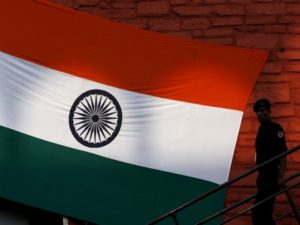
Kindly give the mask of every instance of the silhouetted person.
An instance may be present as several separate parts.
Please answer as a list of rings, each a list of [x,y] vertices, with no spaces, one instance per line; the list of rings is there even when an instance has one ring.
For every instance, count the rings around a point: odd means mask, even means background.
[[[259,99],[255,104],[253,108],[254,112],[256,112],[257,118],[260,124],[256,139],[256,164],[258,165],[282,153],[287,150],[283,128],[278,124],[271,121],[270,118],[271,111],[270,102],[266,99]],[[256,203],[263,200],[278,191],[280,186],[284,184],[284,173],[286,161],[286,157],[275,161],[263,168],[258,171],[259,173],[257,179],[257,195],[255,200],[255,204]],[[273,213],[275,198],[272,198],[265,203],[259,206],[255,207],[252,211],[252,220],[254,225],[275,225],[273,217]]]

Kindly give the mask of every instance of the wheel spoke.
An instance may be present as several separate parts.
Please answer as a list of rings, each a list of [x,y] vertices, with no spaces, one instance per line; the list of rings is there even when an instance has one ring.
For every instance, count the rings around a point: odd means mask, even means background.
[[[78,128],[77,127],[76,131],[80,131],[81,129],[85,128],[90,124],[91,124],[89,121],[88,122],[84,124]],[[85,131],[85,130],[84,129],[84,131]]]
[[[101,121],[109,124],[117,125],[117,123],[112,122],[108,120],[102,119],[101,120]]]
[[[96,113],[99,113],[100,112],[102,99],[102,95],[101,94],[98,106],[96,110]]]
[[[101,144],[101,135],[99,130],[100,128],[99,129],[99,124],[97,124],[97,134],[100,142]]]
[[[106,139],[106,137],[104,131],[103,132],[104,129],[101,123],[99,123],[100,130],[105,139]]]
[[[82,120],[81,122],[74,123],[74,125],[78,125],[83,123],[87,123],[91,120],[89,119],[84,119],[86,120]]]
[[[102,118],[112,115],[116,113],[117,113],[117,111],[115,112],[104,114],[101,115]]]
[[[94,114],[95,110],[95,106],[92,98],[92,95],[90,95],[90,99],[92,107],[92,111]]]
[[[77,114],[83,117],[87,117],[90,116],[82,113],[76,112],[75,112],[75,114]]]
[[[88,123],[85,127],[83,131],[81,132],[79,136],[80,136],[91,126],[93,125],[90,123]],[[77,129],[77,131],[78,131],[78,130]],[[87,133],[88,133],[88,132],[87,131]]]
[[[100,114],[102,110],[106,103],[107,99],[106,97],[103,103],[102,103],[99,109],[98,113]]]
[[[107,128],[114,130],[107,125],[107,124],[100,122],[100,125],[101,123],[103,130],[104,128],[104,132],[105,130],[107,134],[108,133],[110,136],[111,134],[108,130]]]
[[[110,101],[104,108],[102,108],[101,112],[100,110],[100,115],[104,112],[105,112],[108,107],[111,103]]]
[[[89,112],[82,108],[78,106],[78,110],[79,109],[87,115],[90,116],[91,114]]]
[[[88,127],[88,130],[86,132],[86,136],[85,134],[84,141],[90,133],[90,131],[93,125],[91,123]]]
[[[85,100],[88,106],[89,110],[91,113],[91,115],[93,111],[91,106],[87,98],[85,98]]]
[[[89,108],[85,105],[83,101],[81,103],[85,109],[85,110],[89,112],[88,114],[91,115],[92,113]]]
[[[103,114],[107,114],[108,112],[114,108],[116,107],[114,106],[111,107],[103,111],[100,115],[102,116]]]

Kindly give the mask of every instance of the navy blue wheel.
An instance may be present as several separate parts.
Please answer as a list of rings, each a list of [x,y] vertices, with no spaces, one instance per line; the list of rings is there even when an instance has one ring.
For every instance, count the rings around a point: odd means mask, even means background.
[[[95,148],[104,146],[108,144],[114,140],[118,134],[120,130],[122,122],[122,113],[120,105],[114,96],[107,92],[102,90],[91,90],[82,94],[76,99],[71,108],[69,116],[69,123],[71,131],[76,140],[87,147],[91,147]]]

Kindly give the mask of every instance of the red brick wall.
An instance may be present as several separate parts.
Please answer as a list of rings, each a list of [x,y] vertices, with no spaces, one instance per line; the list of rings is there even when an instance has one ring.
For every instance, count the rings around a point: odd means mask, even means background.
[[[232,166],[231,177],[235,176],[244,171],[254,166],[254,141],[258,125],[252,110],[253,102],[262,96],[270,99],[273,105],[272,113],[274,120],[282,124],[285,129],[288,147],[292,147],[300,143],[300,0],[157,0],[153,1],[149,0],[50,0],[70,7],[103,17],[149,30],[201,40],[228,45],[256,48],[270,49],[270,55],[251,96],[243,119]],[[228,192],[228,203],[232,202],[255,192],[255,175],[230,188]],[[288,174],[300,168],[300,152],[288,157]],[[288,209],[285,197],[283,196],[278,199],[276,214],[281,214]],[[279,224],[296,224],[295,219],[293,217],[283,221]],[[293,191],[293,197],[297,200],[300,192]],[[244,223],[240,220],[239,224],[251,224],[246,216]]]

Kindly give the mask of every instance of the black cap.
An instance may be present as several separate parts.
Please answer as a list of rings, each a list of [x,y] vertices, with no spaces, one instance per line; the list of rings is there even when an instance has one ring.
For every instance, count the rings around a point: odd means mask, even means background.
[[[263,99],[259,99],[258,102],[257,100],[253,107],[253,111],[256,112],[257,112],[260,107],[264,107],[268,110],[270,110],[270,104],[269,100],[268,100],[264,98]]]

